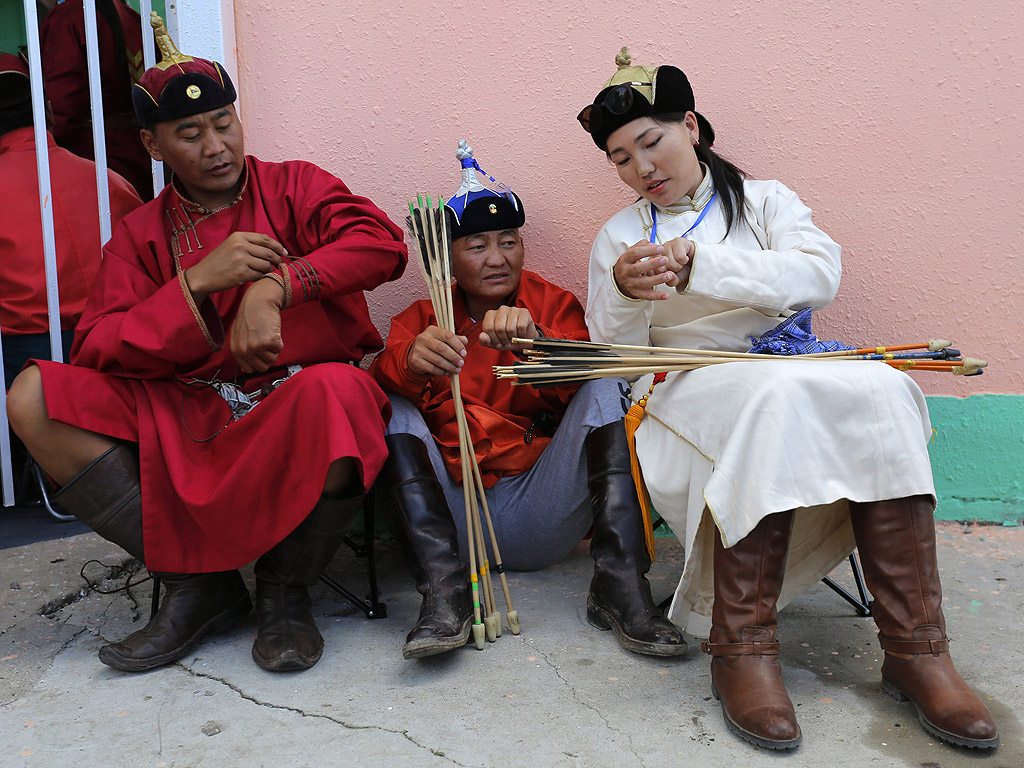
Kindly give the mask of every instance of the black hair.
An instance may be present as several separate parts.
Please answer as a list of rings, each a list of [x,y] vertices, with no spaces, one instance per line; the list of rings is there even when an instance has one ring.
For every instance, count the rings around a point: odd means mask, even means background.
[[[33,120],[32,105],[30,101],[25,101],[14,105],[0,108],[0,136],[4,135],[17,129],[34,125]]]
[[[709,138],[700,134],[700,143],[693,148],[699,161],[706,164],[710,170],[715,190],[719,191],[727,225],[726,236],[733,226],[742,222],[744,218],[744,206],[745,198],[743,184],[745,173],[737,166],[720,156],[711,148]],[[652,115],[648,116],[657,123],[683,123],[687,112],[671,112]]]

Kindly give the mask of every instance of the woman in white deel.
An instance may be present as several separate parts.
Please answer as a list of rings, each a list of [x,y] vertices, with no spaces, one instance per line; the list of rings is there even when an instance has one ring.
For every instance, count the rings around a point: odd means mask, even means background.
[[[670,616],[691,633],[710,638],[702,647],[712,658],[712,686],[729,728],[755,745],[777,749],[795,748],[803,738],[778,665],[777,608],[815,582],[858,547],[885,656],[881,686],[894,697],[914,702],[923,726],[935,736],[962,747],[993,748],[1000,742],[991,713],[955,671],[949,656],[935,553],[934,492],[927,448],[930,428],[924,396],[910,377],[885,365],[775,361],[729,363],[671,375],[653,389],[636,436],[637,453],[652,502],[686,546],[686,561]],[[587,318],[593,341],[738,351],[800,309],[825,307],[837,293],[841,274],[839,246],[813,224],[810,209],[779,181],[753,181],[712,151],[714,129],[695,109],[692,89],[684,73],[673,66],[633,67],[625,48],[616,59],[619,69],[578,119],[640,199],[611,218],[598,233],[591,253]],[[634,400],[650,391],[649,375],[634,383]]]

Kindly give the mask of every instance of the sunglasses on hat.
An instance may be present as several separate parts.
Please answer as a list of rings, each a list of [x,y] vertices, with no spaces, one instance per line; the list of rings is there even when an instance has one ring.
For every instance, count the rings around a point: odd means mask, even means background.
[[[606,111],[613,115],[624,115],[631,109],[637,94],[633,87],[653,87],[653,82],[627,82],[615,86],[609,89],[600,103],[588,105],[577,115],[577,119],[586,132],[591,132],[591,120],[593,115],[594,119],[598,119],[601,112]],[[598,114],[593,114],[594,109],[598,110]]]

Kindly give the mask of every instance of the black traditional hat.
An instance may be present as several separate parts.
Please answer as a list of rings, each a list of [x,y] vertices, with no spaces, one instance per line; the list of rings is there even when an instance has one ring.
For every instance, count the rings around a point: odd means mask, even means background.
[[[525,223],[525,214],[521,200],[513,191],[484,172],[473,156],[473,150],[465,140],[460,140],[456,157],[462,165],[462,182],[460,188],[445,204],[448,213],[452,240],[481,232],[519,228]],[[496,186],[488,187],[483,185],[477,175],[478,170]]]
[[[162,57],[160,62],[145,71],[132,90],[133,103],[138,120],[143,126],[171,120],[175,120],[227,106],[236,100],[236,91],[228,75],[219,63],[185,55],[178,51],[161,18],[156,12],[151,12],[151,22]]]
[[[698,123],[701,139],[708,147],[714,144],[715,133],[709,121],[694,110],[694,95],[686,75],[676,67],[669,65],[654,67],[632,65],[628,49],[623,47],[615,59],[618,69],[608,81],[592,103],[583,109],[576,117],[600,149],[606,150],[607,138],[617,129],[640,117],[693,111]]]

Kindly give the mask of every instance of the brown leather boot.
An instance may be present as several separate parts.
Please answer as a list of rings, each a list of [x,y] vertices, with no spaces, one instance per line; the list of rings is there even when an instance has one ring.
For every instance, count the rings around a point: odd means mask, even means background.
[[[748,535],[728,550],[723,546],[720,535],[715,536],[714,565],[714,598],[710,639],[702,644],[702,650],[712,656],[712,692],[721,701],[724,718],[729,729],[748,742],[768,749],[791,749],[801,745],[802,737],[793,705],[785,689],[778,660],[780,644],[775,637],[777,622],[776,604],[782,586],[794,516],[791,511],[769,515]]]
[[[99,659],[107,665],[123,671],[136,672],[147,671],[173,662],[187,655],[203,636],[211,632],[224,631],[250,612],[251,606],[249,593],[238,571],[228,571],[200,574],[157,573],[165,587],[165,595],[157,613],[144,628],[132,634],[122,641],[104,646],[99,650]]]
[[[144,560],[140,477],[138,459],[135,450],[119,442],[95,460],[57,493],[53,500],[105,539],[120,546],[137,559]]]
[[[442,488],[434,472],[426,447],[417,436],[409,434],[393,434],[386,437],[389,455],[380,475],[380,486],[387,489],[389,496],[385,509],[391,531],[402,547],[418,591],[423,597],[418,621],[408,635],[402,652],[405,659],[428,657],[464,646],[468,640],[473,619],[473,609],[469,573],[458,552],[458,534]]]
[[[322,657],[324,642],[312,616],[312,602],[307,589],[314,585],[337,551],[353,519],[362,508],[365,496],[342,498],[323,497],[300,525],[282,541],[256,561],[254,568],[256,579],[257,636],[252,647],[252,657],[259,666],[269,671],[289,671],[309,669]]]
[[[999,746],[999,735],[991,713],[955,670],[950,657],[944,617],[941,608],[941,588],[938,574],[933,505],[927,495],[879,502],[851,504],[851,518],[867,586],[874,596],[873,613],[879,632],[880,645],[885,654],[882,670],[882,689],[899,701],[912,701],[924,729],[941,740],[963,747],[990,749]]]
[[[622,421],[594,429],[585,440],[590,498],[594,516],[590,550],[595,566],[587,603],[588,622],[602,630],[611,629],[622,646],[631,651],[653,656],[678,656],[687,654],[687,646],[680,629],[665,617],[654,602],[646,575],[651,567],[635,485],[631,474],[629,450]]]

